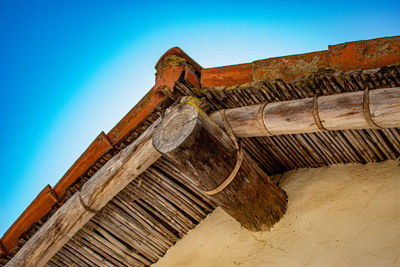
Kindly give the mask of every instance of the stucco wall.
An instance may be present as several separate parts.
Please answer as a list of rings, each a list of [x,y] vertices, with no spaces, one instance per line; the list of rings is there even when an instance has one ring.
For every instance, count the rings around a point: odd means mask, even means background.
[[[286,173],[281,185],[289,195],[289,205],[287,213],[271,231],[266,232],[252,233],[244,229],[219,207],[193,230],[167,252],[165,256],[153,266],[308,266],[400,266],[400,171],[399,162],[390,161],[376,164],[335,166],[317,169],[303,169]]]

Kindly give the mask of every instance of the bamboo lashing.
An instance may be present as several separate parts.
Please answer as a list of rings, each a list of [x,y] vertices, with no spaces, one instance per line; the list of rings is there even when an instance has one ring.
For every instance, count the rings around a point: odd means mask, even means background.
[[[86,205],[81,195],[81,192],[80,191],[78,192],[77,193],[79,197],[79,201],[83,208],[87,211],[91,213],[96,214],[100,212],[100,210],[96,210],[91,208]]]
[[[378,129],[396,127],[400,127],[400,87],[369,90],[324,96],[316,96],[309,98],[277,102],[268,102],[250,106],[246,106],[235,108],[225,110],[226,118],[234,134],[237,138],[288,134],[295,134],[343,130],[366,129]],[[217,111],[209,115],[220,127],[224,127],[221,112]]]
[[[202,190],[204,194],[211,195],[209,196],[214,195],[222,191],[232,182],[239,170],[244,158],[243,149],[242,143],[236,139],[230,126],[226,118],[225,111],[223,110],[222,109],[221,114],[223,119],[224,127],[227,132],[232,140],[233,144],[234,143],[237,150],[237,161],[235,166],[233,170],[229,176],[218,186],[214,189],[210,190]]]
[[[319,116],[318,105],[318,96],[316,95],[313,99],[313,115],[315,123],[321,131],[328,131],[323,125],[321,121]]]
[[[263,115],[264,111],[265,108],[268,103],[264,103],[266,104],[260,105],[260,108],[258,109],[257,120],[261,128],[265,133],[266,136],[270,136],[274,135],[270,133],[267,128],[263,119]]]
[[[378,126],[374,121],[372,117],[370,109],[369,96],[369,89],[368,87],[364,90],[363,97],[363,111],[364,117],[370,128],[377,129],[382,129],[382,127]]]
[[[400,127],[400,88],[387,88],[368,91],[317,97],[315,101],[319,104],[324,101],[335,100],[343,114],[339,112],[333,113],[333,120],[327,121],[328,116],[334,109],[324,108],[324,105],[318,105],[318,114],[324,127],[330,131],[335,130],[351,130],[338,136],[341,138],[351,138],[357,147],[362,147],[364,142],[370,141],[361,136],[357,140],[352,129],[374,128],[378,126],[382,128],[396,127]],[[264,126],[267,125],[269,132],[275,135],[317,132],[321,132],[321,129],[316,125],[312,110],[313,103],[312,99],[303,99],[299,100],[285,101],[277,103],[263,104],[262,111]],[[9,262],[10,266],[15,263],[31,263],[35,262],[43,263],[49,258],[51,253],[55,253],[62,244],[66,242],[67,238],[62,236],[57,241],[57,245],[42,242],[45,235],[54,228],[51,223],[57,222],[65,220],[65,216],[60,215],[63,211],[68,216],[67,210],[73,208],[82,213],[81,224],[86,222],[92,217],[81,210],[87,211],[80,201],[78,195],[70,199],[52,218],[56,217],[43,226],[24,246],[14,258]],[[252,111],[252,107],[247,107],[225,110],[227,120],[235,137],[266,136],[265,132],[259,122],[258,117],[260,105],[254,105],[254,112],[245,114],[242,110]],[[314,124],[308,124],[308,128],[303,128],[299,127],[295,130],[290,130],[291,125],[297,125],[296,114],[284,113],[275,113],[275,120],[272,128],[268,118],[271,106],[287,105],[288,102],[307,106],[307,122],[311,121]],[[99,204],[95,205],[98,210],[107,200],[113,196],[109,195],[99,195]],[[218,124],[223,126],[220,112],[209,115]],[[63,234],[69,236],[78,230],[78,226],[74,225],[67,229]],[[357,106],[348,105],[348,106],[337,100],[340,99],[353,99]],[[237,115],[243,114],[247,116],[244,124],[232,119],[236,117],[243,118]],[[292,115],[291,120],[286,126],[282,127],[279,122],[286,122],[285,119],[288,114]],[[277,137],[276,144],[281,149],[285,149],[285,144]],[[246,131],[249,127],[249,125],[253,125],[253,132],[250,136]],[[365,152],[361,151],[361,155],[373,159],[371,155],[373,151],[369,154]],[[288,154],[288,162],[296,161],[294,153],[293,157]],[[92,194],[96,190],[90,190],[87,195],[88,199],[93,198]],[[51,250],[49,255],[40,254],[46,249]],[[156,152],[152,160],[153,163],[159,156]],[[397,132],[391,131],[390,134],[397,136]],[[349,118],[357,122],[356,124],[350,122]],[[144,165],[138,163],[138,167],[144,168]],[[108,189],[112,191],[117,191],[121,189]],[[32,254],[26,251],[31,248]],[[314,146],[316,150],[320,148],[318,146]],[[146,165],[151,163],[146,160]],[[310,138],[301,136],[298,138]],[[318,143],[314,139],[310,141]],[[142,154],[148,156],[148,152]],[[100,176],[96,175],[96,180]],[[340,126],[331,126],[336,124]],[[333,158],[331,162],[335,162]]]

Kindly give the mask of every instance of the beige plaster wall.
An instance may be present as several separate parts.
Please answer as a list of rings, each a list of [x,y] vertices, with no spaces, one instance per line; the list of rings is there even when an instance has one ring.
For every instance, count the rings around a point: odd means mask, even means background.
[[[173,247],[167,253],[155,266],[273,266],[400,266],[400,171],[399,162],[390,161],[376,164],[335,166],[317,169],[303,169],[286,173],[282,185],[289,197],[289,205],[287,213],[273,229],[266,232],[252,233],[243,228],[220,208],[217,209]]]

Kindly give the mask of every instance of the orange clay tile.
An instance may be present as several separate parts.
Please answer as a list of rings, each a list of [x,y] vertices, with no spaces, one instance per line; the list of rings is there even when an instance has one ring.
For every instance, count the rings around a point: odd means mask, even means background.
[[[359,69],[366,69],[377,68],[388,65],[395,64],[400,62],[400,36],[391,37],[381,38],[363,41],[351,42],[330,46],[329,47],[329,62],[331,67],[338,70],[347,71]]]
[[[183,64],[182,66],[167,65],[157,71],[155,84],[154,89],[157,92],[163,92],[167,94],[172,94],[175,86],[175,82],[180,78],[183,72],[184,68]]]
[[[106,135],[102,132],[67,172],[57,184],[53,190],[50,186],[46,186],[4,235],[0,242],[0,253],[7,253],[17,245],[19,236],[34,222],[42,218],[57,200],[57,196],[61,197],[69,186],[94,163],[105,152],[114,144],[118,143],[135,127],[141,122],[161,103],[169,97],[156,92],[163,87],[172,90],[177,80],[184,74],[184,79],[189,82],[195,87],[224,86],[232,86],[265,79],[281,79],[291,81],[299,77],[308,75],[325,68],[336,70],[345,71],[360,69],[376,68],[387,65],[395,64],[400,62],[400,36],[353,42],[330,46],[328,50],[300,55],[289,56],[260,60],[245,64],[204,69],[178,47],[174,47],[166,52],[156,64],[157,73],[155,85],[135,107]],[[170,56],[176,56],[184,59],[186,64],[162,64]],[[196,77],[201,72],[201,83]],[[187,67],[188,63],[191,67]]]
[[[0,255],[4,255],[8,253],[7,252],[4,247],[2,243],[2,241],[0,238]]]
[[[53,204],[57,202],[57,197],[63,196],[68,188],[72,184],[114,144],[120,141],[136,126],[152,113],[153,110],[168,97],[162,94],[156,93],[153,87],[139,102],[107,135],[103,132],[97,137],[66,173],[55,186],[54,190],[48,185],[28,207],[24,212],[9,229],[4,235],[1,241],[4,248],[7,253],[17,245],[20,235],[34,222],[40,219],[49,212]],[[177,53],[189,62],[196,64],[196,68],[202,68],[196,63],[181,50],[178,48],[174,48],[167,52],[171,55]],[[173,77],[168,77],[167,81],[169,85],[175,84],[175,81],[180,78],[183,71],[184,66],[180,66],[181,70],[173,73]],[[162,85],[160,77],[158,84]],[[0,252],[4,254],[1,245]],[[194,82],[191,76],[189,79]],[[162,58],[166,58],[165,54]],[[159,72],[157,75],[160,76]]]
[[[123,117],[117,125],[113,127],[107,135],[112,144],[115,144],[122,140],[124,136],[125,136],[135,127],[149,115],[150,115],[155,108],[167,98],[165,95],[161,94],[155,92],[154,87]]]
[[[198,77],[189,67],[185,66],[184,73],[184,80],[189,83],[195,88],[201,88],[201,86],[200,81]]]
[[[33,223],[40,219],[49,212],[51,208],[57,201],[57,197],[53,191],[50,185],[47,185],[39,194],[35,199],[19,217],[3,236],[1,240],[2,244],[4,248],[8,253],[18,244],[18,240],[21,234]]]
[[[202,67],[195,61],[182,50],[178,47],[175,47],[168,50],[168,51],[164,53],[162,57],[160,58],[155,66],[156,69],[158,70],[160,66],[167,57],[173,55],[180,57],[186,60],[188,64],[192,66],[196,71],[200,72],[202,69]]]
[[[201,73],[201,81],[202,87],[208,87],[213,86],[217,87],[220,86],[224,86],[228,87],[230,86],[244,84],[252,81],[252,66],[251,62],[246,64],[243,64],[228,66],[213,68],[203,69]]]
[[[168,64],[164,66],[161,66],[165,59],[169,56],[177,56],[182,58],[196,70],[200,71],[202,67],[197,63],[178,47],[174,47],[169,50],[160,58],[155,67],[157,71],[155,81],[155,85],[139,102],[132,110],[127,113],[124,117],[107,135],[112,144],[114,144],[120,141],[135,127],[149,115],[150,115],[155,108],[169,97],[166,96],[168,90],[172,94],[176,82],[182,75],[184,69],[190,69],[186,67],[188,66]],[[191,77],[190,73],[188,77],[190,82],[196,83],[195,77]]]
[[[202,70],[201,82],[203,87],[208,87],[231,86],[243,84],[253,81],[273,79],[281,79],[287,81],[292,81],[300,77],[309,75],[320,70],[329,69],[336,71],[348,71],[352,70],[376,68],[388,65],[400,63],[400,36],[395,36],[362,41],[350,42],[331,46],[326,50],[304,54],[265,59],[252,62],[252,63],[205,69]]]
[[[89,146],[86,150],[75,162],[65,174],[54,187],[54,191],[60,199],[65,193],[69,186],[73,184],[80,176],[84,172],[93,164],[97,161],[97,159],[103,155],[111,147],[111,143],[103,131],[96,138]]]
[[[305,76],[310,74],[316,71],[320,68],[327,65],[327,61],[328,55],[327,51],[319,51],[321,52],[306,53],[306,54],[287,56],[267,59],[255,61],[253,63],[253,74],[252,81],[263,80],[282,79],[291,81],[298,77]]]

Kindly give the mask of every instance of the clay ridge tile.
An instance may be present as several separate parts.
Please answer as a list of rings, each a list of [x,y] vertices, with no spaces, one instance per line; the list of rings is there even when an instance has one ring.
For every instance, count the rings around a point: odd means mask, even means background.
[[[195,61],[189,56],[181,49],[178,47],[173,47],[163,54],[163,55],[158,61],[155,66],[155,69],[158,70],[163,62],[166,58],[173,55],[176,56],[180,57],[186,60],[188,64],[192,66],[196,71],[200,72],[202,69],[202,67]]]
[[[360,41],[350,42],[329,46],[327,50],[297,55],[286,56],[253,61],[251,63],[220,67],[212,68],[206,68],[202,70],[201,83],[203,87],[228,87],[247,83],[260,80],[268,80],[281,79],[285,81],[293,81],[299,77],[311,75],[316,72],[329,70],[336,71],[346,71],[362,69],[371,69],[394,64],[400,62],[400,36],[389,37]]]
[[[60,198],[62,197],[70,185],[72,185],[81,174],[88,169],[91,165],[95,163],[98,158],[102,155],[109,149],[110,149],[112,145],[105,133],[101,132],[89,146],[85,151],[75,162],[65,174],[54,187],[54,190],[57,196]]]
[[[1,242],[3,246],[7,253],[8,253],[18,244],[18,240],[21,234],[33,223],[37,221],[50,211],[51,207],[57,202],[57,197],[50,185],[47,185],[38,195],[19,217],[12,225],[2,237]]]

